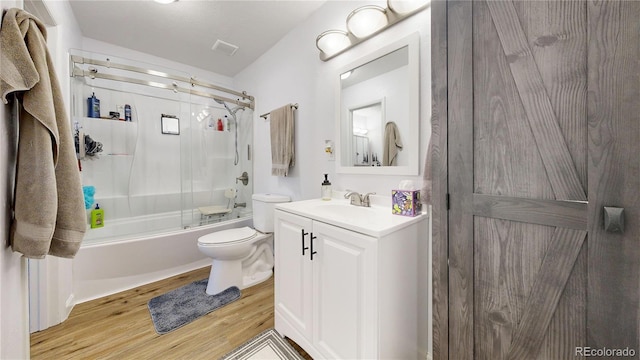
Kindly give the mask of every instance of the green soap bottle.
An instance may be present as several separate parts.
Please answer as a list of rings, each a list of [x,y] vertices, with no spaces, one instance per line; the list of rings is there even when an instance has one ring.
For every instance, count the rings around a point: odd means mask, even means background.
[[[91,211],[91,215],[90,224],[91,228],[99,228],[104,226],[104,210],[99,208],[99,204],[96,203],[96,205],[95,209]]]

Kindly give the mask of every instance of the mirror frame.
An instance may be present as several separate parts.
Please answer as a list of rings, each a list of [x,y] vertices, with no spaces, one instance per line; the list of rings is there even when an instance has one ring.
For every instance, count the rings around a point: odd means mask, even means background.
[[[412,176],[419,175],[420,123],[419,115],[420,77],[419,33],[415,32],[397,41],[387,45],[339,69],[335,77],[336,98],[335,125],[336,134],[335,143],[336,172],[343,174],[403,175],[408,175]],[[402,137],[406,152],[410,148],[408,166],[346,166],[342,164],[342,120],[349,122],[349,109],[342,109],[341,84],[340,74],[364,65],[404,46],[408,46],[409,96],[409,126],[408,133]]]

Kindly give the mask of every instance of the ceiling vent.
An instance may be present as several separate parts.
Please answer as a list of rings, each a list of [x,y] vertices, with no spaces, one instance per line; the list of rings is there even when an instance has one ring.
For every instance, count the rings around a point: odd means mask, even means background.
[[[229,56],[233,56],[238,49],[238,46],[228,43],[219,39],[218,39],[212,47],[212,50],[220,52],[225,54]]]

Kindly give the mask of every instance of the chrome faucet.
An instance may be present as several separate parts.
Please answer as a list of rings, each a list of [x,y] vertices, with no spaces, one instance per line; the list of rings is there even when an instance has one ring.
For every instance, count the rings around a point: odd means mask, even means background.
[[[350,199],[350,204],[356,206],[370,207],[370,195],[376,194],[374,193],[368,193],[364,195],[362,195],[354,191],[347,191],[344,196],[345,199]]]
[[[249,180],[248,174],[245,170],[245,172],[243,172],[241,176],[236,178],[236,184],[237,184],[239,180],[246,186],[247,185]]]
[[[360,194],[354,191],[347,191],[344,196],[345,199],[350,199],[350,204],[353,205],[358,206],[362,206],[362,199]]]
[[[361,194],[361,206],[368,207],[370,207],[370,195],[374,195],[376,193],[374,192],[372,193],[368,193],[363,196]]]

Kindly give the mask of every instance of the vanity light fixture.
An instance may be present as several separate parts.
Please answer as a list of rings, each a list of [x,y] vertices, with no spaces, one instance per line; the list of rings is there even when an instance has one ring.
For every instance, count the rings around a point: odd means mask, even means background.
[[[385,9],[381,7],[373,5],[367,5],[356,9],[348,15],[346,25],[349,32],[358,38],[364,38],[378,31],[388,25],[388,20]]]
[[[327,30],[319,35],[316,40],[316,44],[317,48],[322,52],[320,53],[328,54],[328,56],[332,56],[339,53],[351,45],[351,40],[350,40],[347,32],[340,30]]]
[[[428,7],[432,0],[387,0],[387,8],[373,5],[368,5],[360,7],[351,12],[347,18],[346,24],[348,31],[338,30],[328,30],[320,34],[316,39],[316,45],[320,52],[320,60],[326,61],[338,55],[352,47],[370,38],[397,23],[415,14]]]
[[[417,10],[429,4],[431,0],[388,0],[387,4],[390,10],[397,14],[407,14]]]

